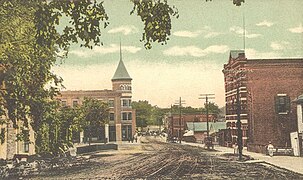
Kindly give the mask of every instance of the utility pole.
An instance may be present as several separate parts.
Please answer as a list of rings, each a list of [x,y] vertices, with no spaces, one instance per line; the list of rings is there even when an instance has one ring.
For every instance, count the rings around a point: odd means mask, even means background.
[[[203,97],[199,97],[199,99],[205,99],[206,103],[205,104],[206,112],[207,128],[207,139],[206,143],[208,151],[210,148],[210,144],[212,147],[212,141],[210,137],[209,136],[209,129],[208,110],[209,112],[208,105],[208,101],[209,99],[213,99],[215,98],[214,95],[216,94],[201,94],[199,95]]]
[[[181,111],[182,107],[182,104],[186,104],[185,103],[184,99],[183,102],[180,96],[179,101],[179,143],[181,143],[182,137],[182,121],[181,120],[182,116],[181,118],[182,113],[182,109]]]
[[[239,160],[242,160],[242,150],[243,148],[242,137],[241,120],[241,106],[240,97],[239,86],[237,86],[237,136],[238,134],[237,140],[239,155]]]
[[[173,119],[173,107],[171,104],[171,132],[170,137],[172,141],[173,137],[173,131],[174,127],[173,129],[174,124]]]

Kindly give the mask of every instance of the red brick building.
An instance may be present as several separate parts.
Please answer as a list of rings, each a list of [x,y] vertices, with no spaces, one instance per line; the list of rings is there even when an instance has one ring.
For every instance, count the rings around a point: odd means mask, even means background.
[[[183,136],[185,129],[186,131],[186,123],[189,122],[205,122],[207,121],[206,114],[185,114],[181,115],[181,122],[180,121],[180,115],[174,114],[166,119],[168,132],[170,136],[175,137],[179,137],[179,133],[181,129],[181,133]],[[212,114],[209,114],[208,117],[209,122],[214,122],[216,118],[216,116]],[[179,124],[181,123],[181,125]]]
[[[225,64],[223,72],[225,77],[226,107],[226,119],[227,129],[231,129],[231,134],[232,142],[236,142],[237,135],[236,133],[236,112],[237,108],[236,103],[237,89],[239,87],[241,107],[241,118],[243,133],[243,144],[248,146],[248,150],[265,153],[265,148],[270,140],[275,147],[290,147],[290,133],[297,130],[296,109],[295,105],[291,101],[303,93],[303,59],[295,58],[297,59],[247,59],[243,51],[231,51],[228,64]]]

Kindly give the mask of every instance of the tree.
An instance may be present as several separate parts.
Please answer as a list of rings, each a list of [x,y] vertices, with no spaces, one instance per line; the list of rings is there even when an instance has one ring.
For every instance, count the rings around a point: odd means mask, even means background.
[[[1,89],[0,94],[1,103],[0,108],[0,115],[4,115],[8,117],[16,129],[19,126],[29,127],[30,122],[35,132],[37,145],[41,145],[43,137],[40,130],[45,125],[44,122],[50,107],[50,101],[58,92],[61,87],[62,79],[51,72],[51,68],[54,64],[60,53],[67,51],[71,43],[76,43],[80,40],[82,41],[81,45],[90,48],[94,45],[100,43],[100,37],[101,33],[100,26],[100,21],[104,21],[104,27],[108,24],[107,20],[108,18],[103,7],[102,3],[92,2],[88,0],[78,1],[63,1],[55,0],[51,1],[43,0],[30,0],[26,1],[18,0],[2,0],[0,3],[0,58],[1,76],[0,80],[5,85],[5,89]],[[70,17],[70,26],[65,27],[61,34],[56,28],[62,16]]]
[[[81,114],[80,118],[84,121],[84,128],[88,130],[89,138],[89,144],[91,141],[91,131],[92,127],[100,127],[109,121],[109,111],[108,104],[104,102],[100,101],[96,99],[89,98],[85,98],[81,107]]]
[[[145,101],[140,100],[137,102],[133,101],[132,104],[132,108],[136,110],[136,123],[137,127],[141,127],[141,131],[142,129],[142,128],[147,126],[148,125],[148,121],[151,119],[152,113],[152,107],[149,103],[149,102],[145,100]]]

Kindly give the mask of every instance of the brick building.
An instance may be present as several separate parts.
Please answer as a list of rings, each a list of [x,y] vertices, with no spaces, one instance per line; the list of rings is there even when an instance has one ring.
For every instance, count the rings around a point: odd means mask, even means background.
[[[174,114],[171,116],[166,117],[167,127],[169,136],[174,137],[179,137],[179,133],[181,129],[181,134],[183,135],[185,130],[187,129],[186,127],[186,123],[189,122],[205,122],[207,121],[206,114],[182,114],[181,117],[181,122],[180,120],[180,115]],[[216,118],[216,116],[212,114],[209,114],[208,118],[209,122],[214,122]],[[181,126],[180,124],[181,123]]]
[[[237,93],[237,89],[239,89],[241,112],[241,118],[243,133],[243,143],[247,146],[250,151],[260,152],[264,153],[266,146],[270,140],[275,147],[290,147],[290,133],[297,130],[296,106],[289,102],[303,93],[303,59],[246,59],[244,51],[239,51],[231,51],[228,63],[224,65],[224,69],[226,101],[226,123],[227,129],[230,129],[232,143],[236,142],[237,134],[236,135],[237,108],[236,103]]]
[[[81,105],[85,97],[94,98],[108,103],[110,108],[109,115],[109,123],[100,129],[95,129],[93,135],[93,140],[98,141],[122,141],[128,140],[130,138],[134,135],[136,128],[136,117],[135,110],[131,108],[132,96],[132,88],[131,83],[132,79],[129,75],[121,58],[115,73],[112,79],[112,90],[106,90],[68,91],[62,91],[60,96],[57,97],[63,104],[69,106],[73,106],[79,104]],[[85,131],[84,134],[80,133],[80,142],[87,137]]]

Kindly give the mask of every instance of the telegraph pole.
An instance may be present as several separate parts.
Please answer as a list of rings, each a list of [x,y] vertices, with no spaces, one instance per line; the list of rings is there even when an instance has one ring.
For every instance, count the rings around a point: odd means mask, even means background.
[[[206,143],[208,151],[211,144],[212,146],[212,142],[209,136],[209,127],[208,112],[208,101],[209,99],[213,99],[215,98],[214,95],[216,94],[201,94],[199,95],[203,97],[199,97],[199,99],[205,99],[206,103],[205,104],[206,112],[207,128],[207,141]]]
[[[241,106],[240,97],[239,86],[237,86],[237,136],[238,134],[237,140],[239,155],[239,160],[242,160],[242,152],[243,146],[242,137],[241,120]]]
[[[173,119],[173,107],[171,104],[171,132],[170,137],[172,141],[173,137],[173,131],[174,127],[173,129],[174,124]]]
[[[181,143],[182,137],[182,125],[181,121],[182,109],[181,111],[182,107],[182,104],[186,104],[185,103],[184,99],[183,102],[180,96],[179,101],[179,143]]]

